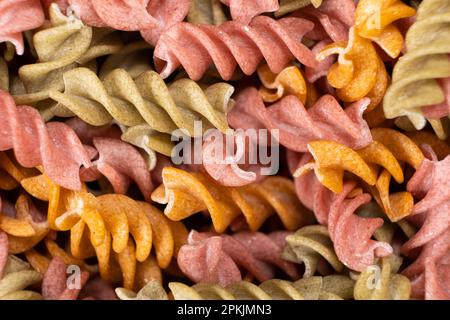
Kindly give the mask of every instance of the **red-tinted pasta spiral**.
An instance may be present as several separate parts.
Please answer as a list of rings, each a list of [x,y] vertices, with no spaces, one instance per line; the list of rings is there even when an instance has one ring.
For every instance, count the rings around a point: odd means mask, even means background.
[[[24,51],[24,45],[22,36],[22,32],[40,27],[44,21],[44,14],[39,0],[5,0],[0,2],[0,43],[6,41],[13,43],[18,54],[22,55]]]
[[[245,74],[251,75],[262,60],[266,61],[269,67],[274,73],[278,73],[291,61],[296,59],[305,65],[314,67],[317,63],[313,54],[301,41],[304,34],[312,30],[315,25],[305,19],[295,18],[286,18],[275,20],[265,16],[257,16],[247,25],[235,21],[227,22],[219,26],[203,25],[195,25],[188,23],[179,23],[168,29],[160,38],[155,48],[154,57],[155,66],[163,78],[167,78],[171,74],[181,65],[186,71],[190,78],[194,80],[199,80],[210,66],[214,64],[223,79],[230,79],[238,65]]]
[[[303,18],[307,19],[315,23],[315,27],[313,31],[310,32],[305,36],[314,40],[319,40],[330,39],[334,42],[341,41],[348,41],[348,32],[350,28],[354,23],[355,5],[353,0],[324,0],[319,8],[315,8],[311,6],[304,8],[293,13],[292,16]]]
[[[424,245],[420,254],[417,259],[401,273],[411,279],[412,287],[412,296],[416,298],[424,298],[428,300],[443,299],[450,300],[450,227],[439,236]]]
[[[344,109],[339,104],[335,98],[329,95],[325,95],[318,100],[315,105],[307,110],[301,102],[294,96],[288,96],[276,103],[266,108],[256,88],[249,87],[237,93],[235,106],[228,116],[229,124],[235,128],[245,128],[252,127],[256,129],[263,128],[279,130],[279,140],[280,144],[294,151],[307,152],[307,144],[314,140],[330,140],[341,143],[352,148],[357,149],[364,147],[371,143],[372,139],[369,128],[362,115],[370,101],[365,98]]]
[[[59,0],[52,2],[57,2],[62,10],[68,8],[68,5],[85,24],[96,27],[110,27],[118,30],[131,31],[140,31],[143,37],[150,43],[154,45],[163,31],[167,28],[184,19],[188,13],[190,2],[189,0],[112,0]]]
[[[418,258],[404,270],[403,274],[412,280],[412,295],[417,298],[434,299],[450,299],[450,253],[450,196],[449,191],[450,185],[448,177],[450,173],[450,155],[439,162],[431,148],[427,148],[431,160],[425,159],[408,183],[407,189],[417,197],[422,198],[413,208],[413,213],[408,219],[419,226],[418,232],[402,246],[402,252],[407,255],[413,255],[415,250],[422,247]]]
[[[125,193],[131,181],[135,181],[138,185],[146,199],[149,199],[153,186],[147,165],[139,152],[132,146],[108,135],[114,136],[114,132],[107,131],[103,128],[99,128],[96,138],[91,127],[90,140],[85,137],[85,141],[92,141],[93,147],[82,143],[74,130],[66,124],[61,122],[51,122],[45,123],[36,109],[28,106],[16,106],[12,97],[7,93],[0,90],[0,151],[13,149],[17,160],[22,166],[29,168],[42,166],[44,171],[53,182],[65,188],[78,191],[81,187],[81,180],[86,181],[96,180],[102,175],[106,176],[117,193]],[[82,127],[87,125],[76,126],[70,122],[78,132],[82,133]],[[98,159],[94,159],[98,155]]]
[[[413,208],[413,212],[410,219],[420,225],[419,231],[407,242],[403,245],[402,250],[407,255],[412,249],[417,248],[433,240],[450,228],[450,216],[448,213],[450,209],[450,182],[449,178],[450,172],[450,155],[440,161],[433,155],[434,160],[424,159],[421,165],[407,184],[407,190],[417,197],[422,198],[422,200],[416,203]]]
[[[42,165],[45,172],[54,182],[68,189],[77,190],[81,188],[81,183],[79,175],[80,166],[90,167],[91,163],[88,153],[75,133],[70,127],[63,123],[59,122],[50,122],[45,124],[37,110],[31,107],[25,106],[16,106],[12,97],[7,93],[0,90],[0,150],[3,151],[13,149],[17,160],[22,166],[30,168]]]
[[[290,232],[277,232],[267,235],[257,232],[244,231],[231,235],[220,235],[212,233],[199,233],[192,231],[188,239],[188,243],[181,248],[178,255],[178,264],[181,270],[190,278],[197,283],[203,281],[217,283],[223,286],[242,280],[241,272],[238,267],[242,267],[261,282],[273,278],[274,274],[274,265],[282,269],[287,275],[293,279],[297,279],[299,274],[294,264],[281,259],[281,254],[285,243],[284,238]]]
[[[224,4],[230,7],[231,16],[234,21],[238,21],[247,24],[252,20],[252,18],[266,12],[273,12],[279,9],[278,0],[219,0]]]

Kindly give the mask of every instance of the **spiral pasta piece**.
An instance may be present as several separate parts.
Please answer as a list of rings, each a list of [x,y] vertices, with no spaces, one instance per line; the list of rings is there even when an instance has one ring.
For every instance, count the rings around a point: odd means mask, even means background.
[[[324,139],[338,142],[356,149],[362,148],[370,144],[372,140],[370,132],[366,122],[362,118],[362,114],[369,103],[368,99],[363,99],[344,109],[339,104],[335,98],[330,95],[323,95],[308,111],[301,102],[294,96],[287,96],[276,103],[266,108],[261,97],[256,88],[248,87],[237,94],[236,98],[236,105],[228,115],[229,124],[234,128],[251,128],[255,129],[266,128],[270,130],[278,130],[279,136],[279,143],[289,149],[301,152],[306,152],[308,143],[313,140]]]
[[[407,267],[402,273],[411,280],[412,290],[412,296],[415,298],[423,298],[433,300],[446,300],[450,299],[449,293],[450,283],[448,276],[450,256],[449,254],[450,246],[450,228],[431,241],[427,242],[423,247],[419,255],[412,264]]]
[[[416,129],[422,129],[426,124],[428,119],[436,133],[441,139],[445,139],[447,134],[443,125],[439,119],[449,115],[449,95],[450,61],[448,57],[450,51],[448,43],[449,31],[448,25],[450,14],[450,1],[425,0],[420,4],[417,14],[417,21],[410,27],[406,36],[406,43],[407,51],[395,66],[392,78],[392,84],[386,94],[383,105],[386,118],[407,117]],[[426,110],[432,111],[437,110],[443,110],[443,112],[438,112],[437,116],[428,117]]]
[[[68,0],[71,7],[84,23],[90,26],[101,27],[110,27],[118,30],[133,31],[140,31],[143,38],[151,44],[155,44],[164,30],[184,19],[188,13],[190,2],[189,0],[143,0],[145,1],[133,0],[129,1],[116,0],[112,2],[105,0]],[[134,19],[128,19],[131,15]]]
[[[51,90],[64,90],[63,73],[91,61],[97,57],[113,53],[119,51],[122,46],[120,38],[109,30],[103,29],[93,29],[84,25],[81,21],[73,16],[67,16],[63,15],[56,4],[52,4],[49,12],[51,25],[36,33],[33,37],[33,43],[38,56],[38,63],[20,66],[19,71],[20,79],[23,83],[23,88],[14,90],[15,101],[19,104],[33,104],[42,108],[44,115],[46,109],[59,108],[47,101]],[[67,110],[60,110],[59,113],[67,113]]]
[[[45,124],[37,111],[31,107],[27,106],[16,106],[12,97],[7,93],[0,90],[0,120],[1,125],[0,150],[3,151],[13,149],[18,163],[27,168],[33,168],[41,165],[52,181],[70,189],[81,189],[81,183],[79,175],[80,166],[89,167],[91,163],[89,155],[75,133],[68,126],[63,123],[52,122]]]
[[[99,270],[102,278],[109,280],[116,278],[114,264],[118,264],[121,271],[125,287],[134,289],[136,269],[138,262],[143,263],[147,261],[152,247],[154,247],[159,267],[166,268],[187,237],[187,232],[184,226],[179,223],[168,221],[159,210],[146,203],[135,201],[128,197],[119,194],[95,196],[85,191],[73,191],[62,188],[48,181],[48,188],[47,192],[49,200],[47,219],[51,229],[62,231],[70,230],[70,240],[71,254],[79,260],[96,255],[99,262]],[[130,238],[130,233],[134,240]]]
[[[92,139],[92,143],[98,153],[98,159],[94,160],[90,168],[82,168],[80,175],[84,181],[91,181],[98,180],[102,175],[108,179],[112,186],[115,193],[122,194],[126,193],[132,181],[136,183],[144,197],[149,202],[151,193],[154,188],[148,167],[142,155],[132,146],[118,139],[103,137],[99,136]]]
[[[22,32],[40,27],[44,22],[45,17],[39,0],[8,0],[2,2],[0,5],[0,43],[6,41],[12,43],[15,47],[17,54],[22,55],[24,52],[24,46]]]
[[[32,285],[39,283],[42,279],[42,275],[38,272],[32,270],[29,264],[13,255],[8,255],[8,238],[5,233],[0,231],[0,300],[41,300],[42,296],[37,292],[26,289]]]
[[[122,51],[109,55],[99,70],[99,78],[103,79],[115,69],[124,69],[134,80],[144,72],[152,70],[148,60],[148,55],[151,47],[146,43],[142,41],[133,42],[123,47]],[[151,170],[156,166],[156,151],[166,155],[170,154],[173,146],[168,135],[162,133],[158,133],[150,128],[146,125],[142,125],[129,128],[124,126],[120,126],[123,132],[122,135],[118,134],[111,137],[120,138],[124,141],[140,148],[146,152],[145,159],[148,164],[148,169]],[[68,120],[72,124],[76,124],[76,126],[70,125],[77,133],[80,137],[80,132],[76,129],[79,128],[83,131],[96,132],[106,128],[95,128],[83,123],[79,118],[74,118],[75,120]],[[52,116],[48,111],[47,113],[48,117]],[[109,124],[107,128],[112,128]]]
[[[209,212],[215,231],[221,233],[239,216],[243,215],[250,229],[254,231],[260,228],[266,219],[273,214],[277,214],[287,230],[295,230],[301,226],[308,224],[311,220],[311,215],[301,205],[296,197],[293,183],[288,179],[280,177],[269,177],[261,182],[238,188],[224,187],[203,173],[191,173],[172,167],[165,167],[162,173],[163,183],[152,194],[153,201],[167,205],[163,212],[171,220],[178,221],[204,210]]]
[[[82,167],[79,174],[82,181],[92,181],[97,180],[104,176],[111,185],[116,193],[122,194],[126,193],[131,182],[134,181],[142,192],[144,198],[149,199],[153,186],[148,167],[142,155],[132,146],[120,140],[115,138],[115,136],[120,137],[120,130],[110,127],[93,128],[88,126],[80,120],[73,118],[66,123],[73,131],[78,137],[73,141],[69,141],[69,143],[77,143],[79,138],[83,144],[84,151],[94,160],[89,167]],[[44,190],[38,188],[43,186],[47,188],[46,180],[41,177],[40,171],[33,168],[27,169],[22,167],[17,168],[14,163],[2,154],[0,161],[5,169],[16,181],[21,183],[27,190],[31,194],[37,198],[45,201],[49,201]],[[4,177],[10,181],[3,181],[10,186],[4,186],[4,189],[11,189],[15,187],[14,182],[7,176]],[[54,141],[58,144],[58,139]]]
[[[166,78],[176,70],[179,66],[183,66],[190,78],[198,81],[213,63],[223,79],[229,80],[232,76],[237,64],[247,76],[251,74],[257,69],[258,64],[264,59],[273,73],[279,73],[293,58],[297,59],[302,63],[309,66],[315,66],[317,62],[309,49],[301,43],[302,36],[313,28],[313,24],[303,19],[295,18],[286,18],[275,20],[265,16],[257,16],[247,25],[237,22],[227,22],[219,26],[201,25],[194,25],[187,23],[178,23],[166,31],[161,37],[156,46],[154,54],[154,60],[156,68],[160,73],[162,78]]]
[[[45,275],[44,278],[49,278],[47,283],[51,290],[43,290],[43,294],[46,299],[76,299],[79,292],[66,287],[66,266],[78,266],[80,269],[80,287],[85,283],[87,284],[83,289],[83,295],[89,294],[89,290],[93,294],[90,298],[100,295],[106,295],[107,300],[116,299],[108,283],[117,283],[123,280],[129,274],[130,270],[128,264],[133,262],[121,260],[121,264],[118,263],[118,258],[114,257],[111,261],[110,269],[111,278],[105,280],[98,277],[86,282],[88,274],[99,274],[99,265],[91,265],[86,263],[85,260],[74,257],[71,253],[69,248],[64,249],[58,246],[56,242],[48,237],[44,241],[46,252],[42,253],[34,249],[25,252],[25,256],[34,269]],[[134,288],[142,288],[150,280],[161,282],[161,270],[153,256],[149,256],[144,262],[136,262],[136,268],[134,274]],[[92,253],[92,257],[96,256],[93,248],[91,248]],[[84,243],[89,240],[84,235],[83,239]],[[53,295],[50,291],[57,292]]]
[[[301,279],[293,282],[277,279],[268,280],[258,285],[253,284],[247,281],[241,281],[222,287],[216,284],[206,283],[199,283],[190,287],[182,283],[176,282],[169,283],[170,295],[175,300],[339,300],[352,298],[353,292],[354,281],[347,277],[335,275],[323,277],[316,277],[305,279]],[[169,296],[158,282],[150,282],[142,290],[136,293],[120,288],[116,288],[116,293],[121,300],[168,300]]]
[[[14,206],[0,196],[0,230],[4,231],[8,236],[9,252],[13,254],[23,253],[31,248],[41,241],[49,233],[49,227],[44,216],[34,205],[32,201],[26,196],[22,194],[17,199]],[[30,179],[40,172],[36,170],[29,170],[19,166],[15,163],[4,153],[0,153],[0,166],[2,175],[0,179],[1,182],[0,189],[7,190],[14,190],[24,181]]]
[[[241,267],[258,280],[262,282],[270,279],[274,277],[274,266],[280,269],[292,279],[298,279],[299,275],[295,265],[281,259],[282,246],[284,242],[283,238],[289,233],[283,232],[274,233],[267,235],[262,233],[245,231],[236,233],[232,235],[220,235],[212,233],[198,233],[192,230],[188,239],[188,243],[181,248],[177,259],[178,265],[183,273],[188,277],[195,282],[207,282],[216,283],[223,286],[242,280],[242,276],[239,267]]]
[[[311,6],[296,11],[290,16],[304,18],[315,23],[315,28],[305,35],[306,38],[316,41],[330,39],[334,42],[347,41],[349,28],[354,24],[355,3],[351,0],[324,0],[318,8]]]
[[[4,231],[8,235],[9,243],[9,253],[16,254],[22,253],[30,249],[39,243],[50,231],[49,226],[41,212],[38,211],[30,200],[22,194],[16,201],[15,208],[10,208],[13,210],[6,210],[9,205],[6,201],[2,201],[2,212],[0,215],[0,230]]]
[[[423,159],[423,154],[416,144],[406,136],[391,129],[379,128],[372,130],[374,142],[367,147],[355,151],[349,148],[330,141],[317,141],[309,143],[309,149],[315,160],[315,164],[306,164],[297,171],[295,176],[313,168],[318,180],[325,186],[336,193],[341,193],[343,186],[343,179],[344,171],[350,171],[360,178],[369,185],[369,189],[375,199],[385,211],[391,221],[397,221],[411,214],[413,209],[413,196],[408,192],[400,192],[389,195],[389,184],[392,176],[399,183],[404,183],[403,171],[399,163],[405,162],[414,168],[418,168]],[[333,151],[337,156],[331,158],[326,155]]]
[[[80,282],[78,288],[71,288],[66,285],[68,284],[66,271],[67,269],[66,265],[62,259],[58,257],[56,257],[51,260],[47,269],[43,276],[42,283],[42,295],[45,300],[77,300],[79,294],[82,288],[86,283],[89,277],[89,272],[83,271],[80,275]]]
[[[96,126],[101,126],[109,123],[113,120],[129,129],[124,133],[126,140],[130,140],[131,131],[137,131],[141,133],[141,139],[147,138],[151,149],[155,149],[155,137],[165,134],[165,143],[171,147],[170,134],[178,128],[183,129],[191,136],[202,134],[195,131],[195,121],[202,121],[205,130],[209,128],[217,128],[224,133],[228,127],[225,115],[233,105],[233,101],[230,97],[234,91],[233,87],[225,83],[219,83],[211,85],[203,90],[197,83],[188,79],[179,79],[167,85],[155,71],[147,71],[140,74],[135,80],[125,69],[115,69],[105,76],[101,81],[96,74],[87,68],[76,68],[64,73],[65,92],[50,91],[50,97],[87,123]]]
[[[303,263],[305,268],[303,278],[313,277],[316,272],[320,260],[324,258],[334,269],[338,273],[342,272],[343,266],[334,252],[333,248],[333,244],[329,236],[328,230],[325,226],[315,225],[304,227],[298,230],[294,234],[286,236],[286,245],[282,254],[283,259],[297,263]]]
[[[230,11],[232,19],[236,21],[240,22],[244,24],[249,24],[254,17],[258,16],[263,13],[277,11],[279,8],[278,0],[219,0],[224,4],[230,7]]]

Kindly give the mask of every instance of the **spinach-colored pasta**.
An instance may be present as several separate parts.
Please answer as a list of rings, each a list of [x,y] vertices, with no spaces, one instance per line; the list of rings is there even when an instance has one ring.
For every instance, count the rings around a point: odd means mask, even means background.
[[[450,36],[450,0],[423,0],[418,9],[416,21],[409,29],[406,36],[406,47],[407,51],[396,64],[392,76],[392,83],[384,98],[384,111],[387,118],[391,119],[401,117],[407,117],[416,130],[420,130],[429,122],[438,136],[444,140],[447,136],[445,125],[440,119],[448,117],[449,111],[450,63],[448,56],[450,52],[450,45],[448,40]],[[405,125],[405,121],[398,120],[397,124],[407,129],[411,126]]]
[[[333,245],[326,227],[318,225],[314,225],[310,226],[306,226],[298,230],[293,234],[286,237],[287,244],[284,249],[282,257],[286,260],[304,264],[305,270],[303,277],[308,278],[315,275],[320,260],[324,258],[338,273],[343,272],[343,265],[339,260],[334,252]]]
[[[182,283],[176,282],[169,283],[170,295],[174,300],[280,300],[339,300],[353,298],[353,291],[354,281],[345,276],[332,275],[324,277],[313,277],[292,282],[284,280],[274,279],[263,282],[259,286],[247,281],[242,281],[234,283],[226,287],[222,287],[218,285],[209,283],[199,283],[191,287]],[[137,293],[121,288],[116,288],[116,293],[121,300],[166,300],[170,297],[159,284],[155,282],[150,282],[142,290]]]
[[[114,121],[130,130],[137,130],[143,136],[148,136],[152,141],[152,132],[156,132],[157,136],[166,137],[163,141],[170,144],[170,134],[178,128],[183,129],[185,133],[191,136],[202,134],[202,131],[195,133],[195,121],[202,121],[204,130],[215,127],[224,133],[228,127],[226,115],[233,105],[232,94],[235,88],[225,83],[217,83],[203,89],[196,83],[189,79],[180,79],[166,85],[162,78],[154,71],[146,71],[134,79],[125,69],[114,69],[101,79],[89,68],[81,67],[70,70],[64,73],[64,91],[53,90],[49,92],[49,96],[61,106],[70,111],[70,115],[75,115],[89,124],[96,126],[101,126]],[[170,150],[166,146],[166,150],[161,147],[158,151]],[[136,137],[127,140],[136,141]],[[139,129],[133,129],[136,125]]]
[[[38,61],[32,64],[20,66],[19,75],[23,87],[17,86],[12,93],[15,97],[15,101],[20,104],[33,104],[42,109],[44,116],[48,108],[58,108],[58,114],[66,115],[68,110],[61,110],[48,100],[50,91],[55,90],[63,91],[64,87],[63,73],[83,64],[95,70],[95,58],[119,51],[122,46],[120,39],[116,33],[109,29],[95,29],[86,26],[74,16],[64,16],[55,3],[50,8],[50,25],[34,34],[33,41],[38,57]]]

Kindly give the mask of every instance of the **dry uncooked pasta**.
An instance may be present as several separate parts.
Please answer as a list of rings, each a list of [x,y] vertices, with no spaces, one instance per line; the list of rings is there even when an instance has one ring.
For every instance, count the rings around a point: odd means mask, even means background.
[[[399,118],[399,125],[403,127],[401,117],[407,117],[416,129],[421,129],[425,126],[428,119],[436,133],[443,140],[447,135],[444,125],[440,119],[448,116],[450,103],[450,67],[448,41],[449,34],[448,23],[450,12],[450,1],[427,0],[422,2],[418,10],[416,21],[408,30],[406,37],[406,46],[407,52],[395,66],[392,76],[393,83],[386,94],[383,107],[387,118]]]
[[[0,0],[0,300],[405,300],[409,299],[450,300],[450,119],[450,0],[5,0]]]
[[[191,287],[182,283],[174,282],[169,283],[170,292],[175,300],[285,300],[341,300],[345,298],[351,298],[353,294],[354,281],[347,277],[343,276],[329,276],[325,277],[317,277],[305,279],[301,279],[295,282],[290,282],[285,280],[275,279],[268,280],[263,282],[258,286],[250,282],[244,281],[236,282],[224,288],[218,285],[209,283],[199,283]],[[117,287],[116,292],[120,299],[125,300],[168,300],[168,295],[158,282],[150,282],[143,289],[136,293]]]
[[[239,188],[227,187],[222,186],[206,175],[201,173],[191,173],[171,167],[166,167],[162,173],[163,184],[152,193],[152,200],[158,203],[167,204],[164,213],[172,220],[179,221],[203,210],[208,210],[215,230],[221,234],[238,216],[243,215],[250,229],[257,230],[271,215],[277,214],[287,230],[294,230],[303,225],[308,224],[311,219],[311,214],[303,207],[295,196],[293,183],[288,179],[280,177],[271,177],[259,183]],[[189,206],[179,205],[188,202]]]
[[[312,225],[301,228],[293,234],[289,235],[285,238],[286,244],[282,255],[283,259],[297,263],[303,263],[305,270],[303,277],[306,278],[313,276],[320,267],[319,264],[323,258],[338,272],[342,272],[343,266],[334,252],[333,245],[326,227],[318,225]]]

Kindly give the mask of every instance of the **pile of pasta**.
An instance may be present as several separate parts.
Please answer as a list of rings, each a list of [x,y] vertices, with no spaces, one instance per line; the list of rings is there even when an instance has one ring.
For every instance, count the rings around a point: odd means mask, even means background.
[[[0,2],[0,299],[107,299],[144,300],[177,299],[292,299],[296,300],[361,299],[450,299],[450,0],[158,0],[4,0]],[[278,145],[279,169],[267,175],[267,163],[250,163],[247,157],[251,147],[268,148]],[[178,162],[172,157],[177,144],[172,135],[180,131],[202,150],[193,155],[202,161]],[[222,140],[202,136],[207,132],[236,141],[236,156],[223,161],[215,149]],[[270,143],[261,137],[243,141],[240,132],[251,129],[268,131],[274,139]]]

